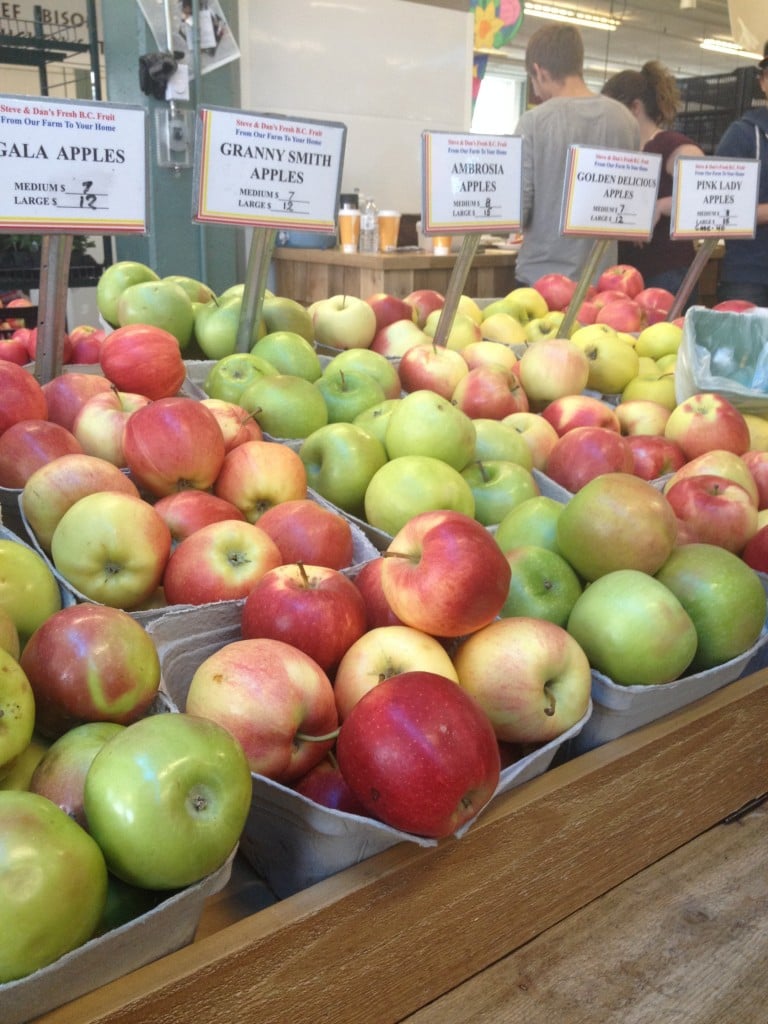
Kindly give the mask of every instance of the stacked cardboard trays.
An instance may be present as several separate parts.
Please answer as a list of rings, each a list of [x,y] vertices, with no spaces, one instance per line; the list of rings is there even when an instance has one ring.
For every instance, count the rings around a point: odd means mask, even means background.
[[[254,773],[251,810],[240,843],[241,851],[278,897],[284,898],[401,842],[409,842],[424,846],[435,846],[437,841],[399,831],[373,819],[325,808],[302,796],[289,787]],[[240,639],[241,602],[226,602],[197,609],[181,609],[168,612],[146,627],[157,647],[162,667],[162,687],[179,710],[183,712],[190,683],[197,666],[226,644]],[[572,729],[503,770],[496,793],[504,792],[543,773],[551,764],[561,745],[573,739],[588,721],[591,708]],[[456,833],[461,836],[472,823]]]

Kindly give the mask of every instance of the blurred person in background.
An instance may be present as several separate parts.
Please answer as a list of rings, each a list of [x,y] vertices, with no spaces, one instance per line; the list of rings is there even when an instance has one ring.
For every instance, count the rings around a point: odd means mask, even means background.
[[[655,207],[653,235],[648,243],[619,242],[618,262],[635,266],[642,274],[646,287],[661,287],[673,293],[677,292],[693,259],[695,250],[690,240],[675,241],[670,238],[670,221],[675,162],[682,156],[702,157],[704,153],[694,140],[672,128],[680,103],[680,93],[675,79],[663,65],[656,61],[648,61],[639,71],[627,70],[615,74],[605,83],[602,92],[624,104],[636,119],[640,132],[641,146],[644,152],[660,154],[662,158],[658,195]],[[689,304],[696,300],[695,288],[689,298]]]
[[[522,137],[522,221],[523,239],[516,263],[517,285],[531,285],[544,274],[559,273],[578,280],[593,248],[593,239],[560,236],[560,223],[568,149],[574,144],[615,149],[639,150],[639,132],[636,121],[620,102],[592,91],[583,80],[584,42],[577,27],[553,22],[536,31],[527,44],[525,61],[533,92],[540,102],[522,115],[514,132]],[[607,246],[594,278],[606,267],[617,262],[616,242]]]
[[[720,270],[717,297],[719,302],[729,299],[743,299],[764,307],[768,306],[768,107],[757,107],[746,111],[726,129],[716,149],[716,156],[761,160],[758,195],[756,235],[754,239],[743,240],[727,239]],[[758,82],[763,94],[768,98],[768,43],[765,44],[763,60],[758,64]]]

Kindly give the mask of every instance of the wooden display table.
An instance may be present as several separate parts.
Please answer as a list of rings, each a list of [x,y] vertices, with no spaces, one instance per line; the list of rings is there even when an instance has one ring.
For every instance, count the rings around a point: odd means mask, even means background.
[[[761,965],[768,948],[764,855],[755,872],[768,830],[765,815],[748,816],[753,851],[737,843],[743,824],[720,826],[720,821],[768,791],[768,670],[762,670],[646,727],[563,764],[496,799],[462,839],[445,841],[430,850],[403,843],[285,900],[259,910],[256,882],[240,864],[229,887],[209,903],[194,944],[40,1018],[46,1024],[275,1024],[332,1021],[336,1024],[456,1024],[562,1020],[572,1024],[608,1024],[622,1018],[641,1024],[670,1020],[673,1008],[686,1024],[762,1023],[768,983]],[[631,1011],[641,998],[649,1009],[645,1016]]]
[[[456,254],[438,256],[422,251],[412,251],[389,254],[346,254],[337,249],[304,249],[283,247],[274,249],[275,290],[277,294],[291,298],[306,306],[317,300],[340,294],[348,294],[363,298],[381,292],[402,297],[417,289],[432,289],[445,293],[456,261]],[[477,254],[473,260],[463,292],[479,299],[505,296],[514,286],[515,251],[489,250]]]

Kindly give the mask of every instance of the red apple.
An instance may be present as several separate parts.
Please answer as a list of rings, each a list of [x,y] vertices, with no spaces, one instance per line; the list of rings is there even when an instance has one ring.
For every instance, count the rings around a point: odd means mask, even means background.
[[[677,443],[660,435],[633,434],[628,435],[625,439],[632,453],[633,461],[632,473],[646,480],[653,480],[669,473],[674,472],[685,464],[686,460],[685,454]]]
[[[307,496],[307,474],[303,461],[293,449],[285,445],[267,441],[249,441],[238,446],[226,454],[220,471],[214,485],[214,493],[231,502],[243,513],[249,522],[256,522],[263,513],[279,502],[303,498]]]
[[[276,567],[262,576],[247,596],[242,609],[241,630],[243,638],[270,638],[290,643],[310,656],[328,673],[333,673],[344,654],[366,630],[366,612],[362,596],[352,581],[338,570],[324,566],[293,563]]]
[[[768,508],[768,451],[750,449],[741,456],[756,484],[758,499],[758,511]]]
[[[300,778],[324,758],[333,745],[333,738],[321,740],[313,738],[331,736],[339,725],[332,686],[326,674],[314,660],[295,647],[279,640],[259,638],[235,641],[225,645],[205,659],[194,672],[186,699],[185,712],[216,721],[238,739],[246,754],[251,771],[288,785]]]
[[[665,426],[671,411],[660,403],[645,399],[630,399],[619,402],[615,409],[620,425],[621,433],[625,435],[663,435]]]
[[[530,411],[510,414],[500,422],[513,426],[520,434],[531,452],[532,464],[533,468],[543,470],[549,453],[556,442],[559,436],[553,425],[541,415]]]
[[[705,392],[697,394],[680,403],[672,410],[665,427],[665,436],[679,443],[689,460],[713,449],[727,450],[741,456],[750,448],[749,427],[741,412],[723,396],[716,393]]]
[[[468,372],[457,384],[452,397],[451,402],[473,419],[478,418],[501,419],[515,412],[524,412],[529,410],[529,403],[526,393],[514,373],[502,367],[490,365],[476,367]]]
[[[621,429],[618,417],[614,407],[599,398],[583,395],[565,395],[549,403],[542,411],[541,416],[554,427],[560,437],[575,428],[588,426],[600,427],[620,433]]]
[[[69,430],[73,430],[75,417],[87,400],[97,394],[113,390],[113,385],[101,373],[70,372],[59,374],[42,385],[48,405],[48,420],[59,424]]]
[[[684,465],[677,470],[664,486],[665,493],[681,479],[704,474],[714,475],[728,479],[742,486],[748,493],[753,503],[757,509],[759,497],[758,487],[753,476],[743,458],[727,450],[714,449],[687,461]]]
[[[94,395],[83,403],[73,422],[72,431],[86,453],[103,459],[121,468],[126,466],[123,442],[125,426],[132,412],[149,404],[150,400],[146,396],[136,393],[118,391],[111,387],[107,390]]]
[[[0,394],[2,398],[0,405],[0,435],[13,424],[22,420],[36,419],[41,420],[47,419],[47,402],[42,387],[33,375],[14,363],[7,361],[0,361]]]
[[[608,325],[621,332],[630,333],[638,333],[646,324],[645,315],[641,306],[634,300],[625,298],[608,303],[596,314],[595,323]]]
[[[606,289],[598,292],[590,299],[596,310],[596,314],[603,310],[607,304],[617,301],[625,301],[627,297],[623,291],[616,289]]]
[[[387,325],[376,333],[370,346],[371,350],[389,358],[401,357],[411,348],[416,345],[431,343],[432,339],[420,326],[411,319],[401,319]]]
[[[648,287],[643,289],[634,296],[635,301],[641,306],[645,315],[645,321],[648,325],[666,320],[675,298],[674,294],[666,289],[658,287]]]
[[[367,817],[367,811],[354,795],[342,775],[335,758],[331,761],[331,753],[294,783],[293,787],[296,792],[322,806],[339,811]]]
[[[73,434],[64,427],[46,420],[29,419],[15,423],[0,435],[0,486],[11,488],[22,488],[34,471],[62,455],[82,453],[82,448]]]
[[[447,399],[451,398],[459,382],[470,371],[463,353],[428,341],[410,347],[402,354],[398,367],[398,372],[403,390],[409,392],[426,389],[433,391]]]
[[[69,332],[69,337],[71,344],[71,353],[70,362],[74,364],[99,364],[102,344],[107,334],[103,329],[88,325],[78,325]]]
[[[23,366],[30,361],[26,341],[21,337],[16,336],[20,331],[16,331],[10,338],[0,336],[0,360],[8,361],[20,366]]]
[[[386,598],[396,615],[406,624],[435,636],[454,637],[470,633],[491,621],[500,611],[507,597],[511,573],[508,562],[490,533],[474,519],[459,512],[439,510],[419,513],[404,525],[393,538],[385,553],[385,563],[382,570],[382,585]],[[447,578],[451,580],[451,586],[445,586]]]
[[[202,604],[224,600],[244,599],[266,572],[282,563],[280,552],[275,543],[260,527],[240,519],[214,522],[193,531],[175,547],[167,561],[162,581],[166,599],[169,604]]]
[[[252,413],[247,412],[243,407],[227,400],[207,397],[201,400],[200,404],[204,406],[215,416],[224,438],[226,453],[247,440],[263,440],[263,431]]]
[[[325,566],[338,570],[349,567],[353,563],[354,551],[354,539],[350,522],[341,514],[309,498],[301,498],[281,502],[264,512],[257,524],[271,537],[279,549],[284,563],[301,562],[316,566]]]
[[[379,292],[367,297],[366,301],[372,308],[376,316],[376,332],[389,324],[398,320],[407,319],[415,320],[417,315],[414,306],[396,296],[387,293]]]
[[[191,398],[173,396],[156,400],[133,412],[126,421],[123,437],[123,450],[126,464],[138,486],[157,498],[185,488],[209,489],[218,476],[225,457],[224,438],[215,416],[201,403]]]
[[[64,333],[59,340],[62,354],[62,363],[66,364],[72,362],[73,346],[68,333]],[[38,329],[35,327],[29,329],[27,335],[26,342],[30,360],[34,361],[37,354]]]
[[[443,308],[445,301],[444,295],[432,289],[417,289],[406,295],[404,300],[414,311],[414,319],[418,326],[423,327],[430,313]]]
[[[711,474],[702,474],[681,479],[666,491],[666,497],[677,518],[685,524],[688,541],[715,544],[738,555],[758,529],[757,510],[748,492],[738,484],[728,479]]]
[[[568,308],[577,286],[577,282],[564,274],[556,273],[550,273],[543,275],[533,282],[533,288],[541,294],[545,301],[549,311],[563,311]]]
[[[576,493],[587,483],[600,475],[613,472],[632,473],[634,464],[631,450],[625,438],[615,431],[604,427],[576,427],[566,432],[553,447],[547,460],[544,471],[552,480],[572,493]]]
[[[415,834],[437,838],[446,837],[473,819],[492,798],[500,778],[500,757],[497,741],[489,719],[473,699],[451,680],[429,672],[411,672],[386,680],[369,692],[355,706],[341,728],[337,742],[337,758],[343,776],[368,813],[392,827]]]
[[[231,503],[209,492],[196,489],[186,489],[163,497],[154,503],[154,509],[165,521],[170,531],[173,542],[177,543],[204,526],[224,520],[245,520],[244,514]]]
[[[713,310],[735,312],[739,313],[748,312],[757,307],[755,303],[747,300],[737,299],[724,300],[716,304],[712,308]]]
[[[100,365],[103,373],[119,390],[141,394],[152,400],[168,397],[176,394],[184,381],[186,370],[177,339],[169,332],[155,326],[144,324],[129,324],[119,328],[106,336],[101,346]]]
[[[392,625],[402,625],[401,621],[392,610],[384,594],[381,579],[381,573],[384,563],[384,558],[380,556],[368,561],[360,567],[353,581],[363,597],[366,610],[367,628],[371,630],[380,627]]]
[[[620,291],[631,298],[635,298],[644,288],[645,284],[642,274],[636,267],[626,264],[615,264],[604,269],[599,276],[597,282],[597,291],[613,290]]]
[[[529,346],[519,359],[519,379],[532,407],[540,410],[550,402],[565,395],[579,395],[587,385],[590,369],[589,358],[579,346],[567,338],[541,339]]]
[[[750,538],[741,552],[741,556],[745,563],[758,572],[768,575],[768,525],[762,525]]]

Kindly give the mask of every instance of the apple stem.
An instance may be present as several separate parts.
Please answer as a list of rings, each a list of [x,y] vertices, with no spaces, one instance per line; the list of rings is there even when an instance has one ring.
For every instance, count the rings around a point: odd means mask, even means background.
[[[335,740],[338,736],[340,732],[340,728],[337,728],[331,732],[318,736],[314,736],[297,732],[294,737],[296,741],[307,742],[326,742],[330,740]]]
[[[413,561],[417,560],[411,555],[407,553],[387,550],[387,551],[382,552],[382,557],[394,557],[401,558]]]
[[[554,694],[549,687],[549,683],[546,683],[544,689],[545,694],[549,700],[549,706],[544,709],[544,714],[550,717],[554,716],[556,708],[556,700]]]
[[[296,563],[303,581],[305,584],[309,584],[309,578],[304,565],[303,561],[299,561]]]

